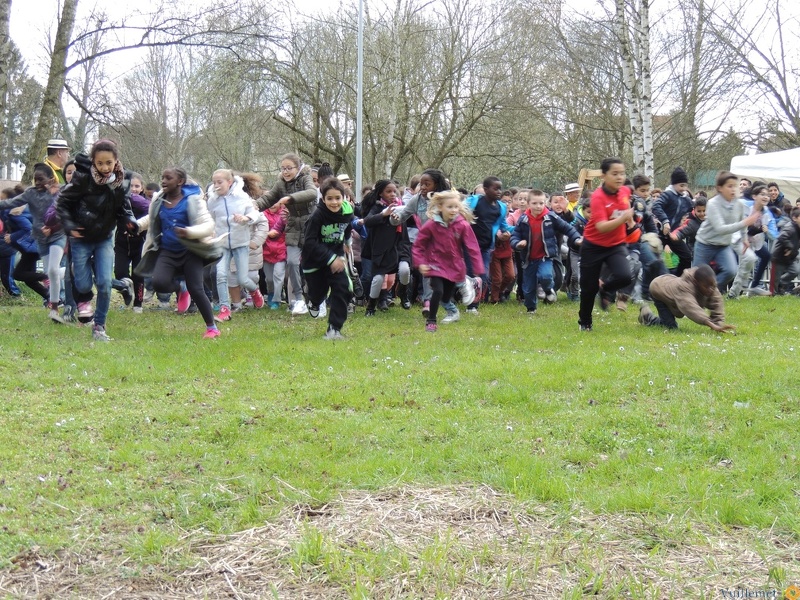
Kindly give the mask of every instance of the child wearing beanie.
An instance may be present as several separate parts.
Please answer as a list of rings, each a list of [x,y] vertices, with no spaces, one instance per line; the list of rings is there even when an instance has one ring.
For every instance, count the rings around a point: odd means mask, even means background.
[[[682,240],[671,240],[669,236],[670,232],[680,227],[683,218],[691,213],[694,204],[688,194],[688,177],[684,169],[677,166],[671,174],[671,185],[666,188],[654,203],[652,209],[653,215],[661,224],[661,241],[665,246],[669,246],[673,253],[678,257],[679,261],[675,274],[679,277],[685,269],[691,266],[692,258],[692,252],[688,245]]]

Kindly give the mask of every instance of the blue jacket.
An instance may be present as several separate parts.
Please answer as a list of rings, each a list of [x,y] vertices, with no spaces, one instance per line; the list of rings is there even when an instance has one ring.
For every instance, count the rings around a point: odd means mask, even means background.
[[[542,220],[542,238],[544,243],[546,258],[559,258],[560,252],[557,235],[558,233],[567,237],[569,246],[576,250],[576,242],[581,236],[571,225],[552,212],[547,211]],[[521,241],[526,241],[526,247],[520,249],[523,269],[528,265],[530,259],[531,231],[527,210],[520,218],[512,234],[510,242],[513,249],[517,250],[517,244]]]
[[[762,210],[762,222],[767,225],[768,229],[767,236],[769,240],[776,240],[780,234],[775,218],[766,206]],[[746,196],[741,199],[743,203],[750,208],[750,214],[752,212],[754,201],[751,197]]]
[[[498,200],[497,203],[500,208],[500,214],[497,221],[492,224],[492,243],[490,249],[494,249],[497,234],[499,230],[506,232],[512,232],[514,228],[506,222],[507,211],[507,207],[504,202]],[[464,201],[465,204],[473,213],[478,202],[482,195],[473,195],[468,197]]]
[[[38,254],[38,245],[32,236],[32,215],[27,208],[19,215],[12,215],[10,211],[3,211],[2,220],[7,224],[11,239],[10,245],[14,247],[14,254],[18,250],[25,253],[29,253]]]
[[[661,223],[662,227],[666,223],[670,223],[670,229],[673,231],[680,226],[683,216],[689,214],[693,209],[693,203],[691,199],[685,196],[679,194],[670,186],[663,191],[658,199],[653,203],[652,210],[653,216]]]

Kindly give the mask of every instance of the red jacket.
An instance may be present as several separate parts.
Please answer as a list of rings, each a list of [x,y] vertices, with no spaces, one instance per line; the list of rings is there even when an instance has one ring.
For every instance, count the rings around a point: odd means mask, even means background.
[[[466,276],[466,267],[463,254],[465,249],[469,256],[475,275],[483,274],[485,270],[481,253],[478,243],[471,226],[461,215],[457,215],[455,219],[447,226],[438,215],[432,219],[428,220],[420,229],[412,248],[414,266],[429,265],[432,269],[426,276],[433,277],[439,277],[454,282],[462,282]]]
[[[606,247],[612,247],[625,243],[627,233],[625,223],[607,233],[601,233],[596,230],[596,222],[612,220],[614,211],[624,211],[631,208],[630,199],[630,191],[627,186],[623,186],[613,195],[608,194],[602,186],[595,190],[591,197],[591,215],[584,232],[584,239],[595,245]]]
[[[279,231],[280,235],[275,238],[267,238],[263,246],[263,259],[265,263],[274,264],[286,261],[287,257],[286,240],[285,230],[286,224],[280,211],[274,213],[268,210],[262,211],[266,217],[269,224],[269,229]]]

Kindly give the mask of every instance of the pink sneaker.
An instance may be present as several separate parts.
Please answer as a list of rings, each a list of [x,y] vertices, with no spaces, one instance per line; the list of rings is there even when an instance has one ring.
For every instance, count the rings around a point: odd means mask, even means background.
[[[203,339],[214,339],[220,336],[221,334],[219,330],[215,327],[211,328],[207,328],[207,329],[203,336]]]
[[[430,312],[430,302],[429,300],[425,300],[423,304],[422,315],[422,316],[426,318],[429,316]]]
[[[263,308],[265,302],[262,293],[257,289],[251,293],[251,297],[253,302],[253,306],[257,309]]]
[[[177,313],[181,314],[185,313],[188,309],[191,303],[191,297],[188,291],[183,291],[178,294],[177,307]]]
[[[426,323],[425,328],[426,332],[433,333],[437,332],[438,328],[437,323],[432,322]]]
[[[80,302],[77,304],[78,312],[78,317],[84,322],[88,322],[84,319],[92,320],[94,313],[90,300],[86,302]]]
[[[231,318],[231,313],[230,308],[226,306],[222,306],[217,316],[215,316],[215,320],[222,322],[229,321]]]

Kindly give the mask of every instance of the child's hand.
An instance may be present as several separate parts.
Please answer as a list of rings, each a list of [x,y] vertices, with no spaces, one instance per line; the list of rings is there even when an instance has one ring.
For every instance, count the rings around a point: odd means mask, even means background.
[[[49,237],[51,233],[51,228],[46,226],[42,226],[41,230],[45,237]]]
[[[70,231],[70,235],[75,238],[82,238],[84,237],[81,232],[82,232],[83,228],[78,228]]]
[[[663,235],[665,235],[665,236],[669,234],[671,230],[671,228],[669,223],[664,223],[662,229]]]
[[[422,275],[426,276],[431,271],[431,267],[428,265],[420,265],[418,269]]]
[[[249,244],[249,249],[254,250],[258,248],[259,247],[256,243],[251,241]]]
[[[267,235],[268,238],[273,239],[279,236],[279,232],[273,229],[274,230],[270,230]]]
[[[719,325],[713,322],[708,326],[713,330],[719,332],[735,331],[736,327],[733,325],[727,324]]]
[[[188,234],[186,228],[180,227],[174,227],[173,231],[174,231],[176,235],[180,238],[186,238]]]
[[[510,239],[511,236],[509,232],[498,231],[497,236],[498,240],[506,240]]]
[[[330,265],[331,273],[338,273],[344,270],[345,266],[345,262],[343,257],[337,257]]]
[[[669,233],[669,238],[674,241],[678,241],[678,237],[676,233],[672,232]]]
[[[787,257],[791,255],[792,251],[791,250],[787,250],[784,252],[784,256],[788,256]]]
[[[521,240],[517,243],[516,248],[518,249],[525,248],[527,245],[527,241],[525,240]]]
[[[10,244],[11,242],[11,235],[7,233],[4,237],[4,240],[6,244]],[[47,233],[46,235],[48,235]]]

